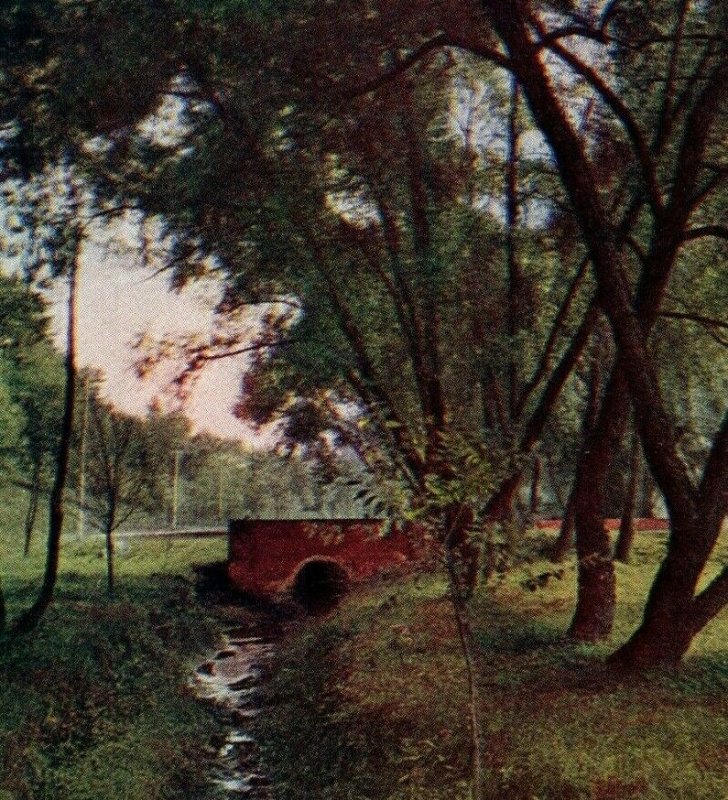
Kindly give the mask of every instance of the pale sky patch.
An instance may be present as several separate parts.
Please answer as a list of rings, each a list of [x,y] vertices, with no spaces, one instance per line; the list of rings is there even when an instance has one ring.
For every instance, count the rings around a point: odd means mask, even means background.
[[[103,394],[123,411],[143,415],[154,397],[164,398],[165,383],[171,376],[171,369],[161,369],[152,377],[142,381],[137,377],[133,366],[135,357],[131,344],[138,334],[147,332],[153,337],[192,334],[210,335],[214,325],[213,308],[218,295],[211,281],[192,286],[178,293],[169,289],[167,276],[139,266],[133,256],[115,252],[106,246],[91,242],[85,248],[80,273],[78,301],[78,359],[80,367],[91,366],[101,369],[106,377]],[[245,440],[252,444],[261,444],[265,441],[231,413],[239,390],[241,376],[246,364],[245,355],[213,362],[205,368],[193,388],[184,410],[199,431],[206,430],[220,436]],[[59,347],[63,347],[64,327],[65,283],[59,282],[52,292],[56,314],[54,331]],[[171,407],[168,399],[164,407]]]

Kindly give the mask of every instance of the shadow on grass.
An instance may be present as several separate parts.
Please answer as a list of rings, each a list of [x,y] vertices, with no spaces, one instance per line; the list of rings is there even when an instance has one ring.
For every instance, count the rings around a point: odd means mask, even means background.
[[[128,800],[146,800],[153,795],[183,799],[200,796],[199,765],[204,759],[212,724],[209,715],[189,699],[184,688],[192,657],[211,647],[216,637],[216,623],[196,600],[194,581],[185,574],[125,576],[116,599],[107,599],[104,584],[96,576],[70,571],[60,575],[55,601],[36,630],[0,648],[0,766],[0,797],[49,798],[64,800],[122,796]],[[35,587],[17,578],[5,582],[13,608],[20,607],[34,597]]]

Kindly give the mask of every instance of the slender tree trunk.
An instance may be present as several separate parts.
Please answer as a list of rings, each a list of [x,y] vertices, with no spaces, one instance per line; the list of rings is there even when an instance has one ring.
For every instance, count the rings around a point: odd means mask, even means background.
[[[536,458],[534,462],[531,481],[529,508],[529,512],[532,519],[537,516],[540,506],[540,486],[542,466],[540,458]]]
[[[446,533],[444,550],[451,602],[455,618],[465,668],[468,697],[468,711],[471,751],[471,800],[482,800],[484,784],[483,774],[484,754],[477,682],[476,647],[468,613],[467,600],[467,587],[463,585],[457,562],[457,549],[451,540],[453,515],[449,512],[444,515],[444,521]]]
[[[107,577],[107,593],[110,599],[115,596],[114,550],[114,527],[115,529],[114,511],[111,510],[106,521],[105,530],[106,559]]]
[[[7,615],[4,591],[0,581],[0,636],[4,634],[6,629]]]
[[[629,560],[632,546],[635,536],[635,524],[634,520],[640,469],[640,442],[636,431],[632,442],[630,458],[630,471],[625,502],[620,522],[619,533],[615,548],[615,559],[626,564]]]
[[[562,520],[559,536],[553,546],[550,555],[550,559],[552,563],[562,563],[566,558],[574,543],[575,521],[575,514],[574,505],[575,491],[572,487],[567,503]]]
[[[64,405],[60,439],[56,459],[55,474],[49,502],[49,526],[46,561],[43,581],[37,597],[32,606],[20,615],[11,627],[10,632],[13,636],[28,633],[35,629],[52,601],[57,577],[64,516],[64,498],[73,429],[76,375],[76,300],[78,276],[78,249],[73,262],[69,267],[68,278],[67,325],[66,338]]]
[[[655,505],[655,487],[654,480],[648,468],[643,463],[641,474],[639,516],[650,518],[654,518],[656,514]]]
[[[23,553],[24,557],[28,557],[31,547],[33,534],[37,513],[40,491],[40,483],[42,468],[42,458],[35,461],[31,481],[31,487],[28,506],[24,526],[24,548]]]
[[[443,513],[448,534],[446,538],[446,548],[457,561],[461,567],[460,584],[462,593],[466,598],[471,596],[477,584],[480,564],[480,545],[472,540],[472,529],[475,518],[472,508],[462,503],[455,503]]]
[[[80,440],[78,453],[79,457],[79,464],[77,494],[78,507],[77,530],[77,536],[80,540],[85,535],[86,511],[86,463],[87,441],[88,424],[90,397],[90,375],[86,373],[84,383],[83,402],[83,406],[80,430]]]
[[[519,217],[518,181],[519,161],[519,143],[518,112],[520,92],[517,80],[513,77],[511,81],[511,94],[508,121],[507,150],[505,177],[506,201],[506,227],[505,250],[508,279],[508,308],[507,327],[509,339],[508,390],[508,412],[511,422],[515,419],[519,402],[518,395],[520,381],[519,356],[516,338],[523,325],[523,298],[524,278],[517,250],[517,229]]]

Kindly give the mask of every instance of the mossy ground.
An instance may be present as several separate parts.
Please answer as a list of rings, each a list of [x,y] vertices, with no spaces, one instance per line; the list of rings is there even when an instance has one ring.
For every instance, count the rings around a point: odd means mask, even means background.
[[[726,800],[728,788],[728,614],[721,615],[700,635],[680,672],[620,680],[607,673],[602,660],[636,625],[664,543],[659,534],[644,533],[638,538],[632,565],[618,565],[619,613],[613,641],[592,647],[568,642],[563,634],[572,613],[575,578],[573,567],[535,591],[528,590],[529,579],[554,568],[538,561],[512,571],[496,586],[480,590],[471,605],[479,653],[479,686],[487,759],[487,798],[521,800],[619,800],[638,797],[653,800]],[[432,575],[415,581],[371,585],[351,594],[331,617],[294,625],[281,653],[279,670],[269,690],[275,712],[262,718],[259,733],[280,800],[456,800],[468,798],[468,742],[465,685],[453,620],[443,581]],[[725,541],[709,569],[714,572],[727,558]]]
[[[114,601],[106,598],[103,540],[95,537],[79,542],[70,534],[65,540],[56,599],[36,632],[0,650],[0,800],[184,800],[203,797],[205,751],[217,729],[213,717],[185,691],[186,679],[200,654],[214,645],[215,622],[196,600],[191,565],[224,559],[225,545],[223,540],[134,541],[122,547],[117,559],[118,593]],[[33,600],[43,565],[43,543],[40,534],[29,559],[23,559],[19,540],[21,503],[12,492],[4,492],[0,512],[0,569],[10,618]]]

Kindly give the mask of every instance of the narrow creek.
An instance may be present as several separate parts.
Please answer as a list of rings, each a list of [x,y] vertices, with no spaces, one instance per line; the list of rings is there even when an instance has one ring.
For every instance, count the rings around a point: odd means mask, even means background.
[[[251,732],[253,720],[264,711],[261,702],[261,686],[270,674],[271,663],[279,633],[275,624],[268,618],[245,615],[241,622],[225,630],[222,647],[197,667],[190,679],[190,687],[198,700],[212,707],[213,712],[223,725],[223,735],[216,740],[216,752],[209,768],[208,782],[213,789],[213,796],[224,800],[242,798],[253,800],[272,800],[273,794],[269,779],[262,769],[257,745]]]

